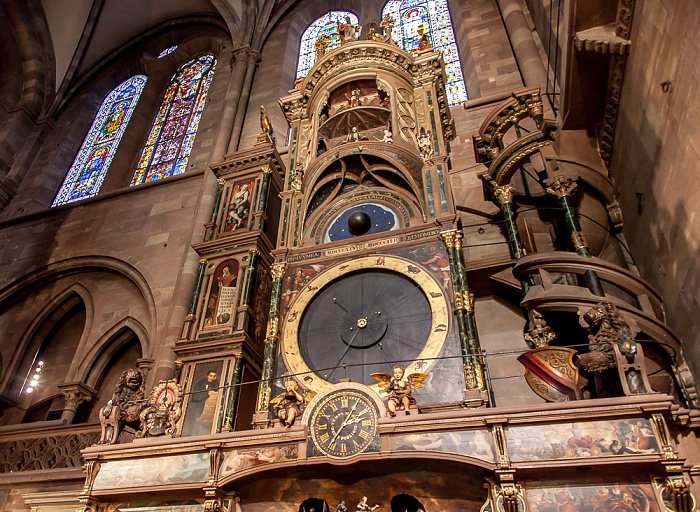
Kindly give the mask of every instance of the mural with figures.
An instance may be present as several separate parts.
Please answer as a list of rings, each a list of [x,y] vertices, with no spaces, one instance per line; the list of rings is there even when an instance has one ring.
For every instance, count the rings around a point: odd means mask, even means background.
[[[529,512],[662,512],[651,485],[647,483],[614,483],[610,484],[589,486],[571,486],[564,484],[559,486],[533,487],[526,485],[524,490]]]
[[[389,446],[392,451],[428,451],[459,454],[491,462],[495,461],[495,453],[493,437],[489,431],[481,430],[473,430],[469,431],[405,434],[389,437]]]
[[[547,425],[510,427],[506,429],[506,440],[511,461],[573,459],[580,458],[646,454],[659,452],[659,447],[650,420],[642,418],[602,421],[552,424]]]
[[[219,472],[219,478],[224,478],[249,468],[262,465],[296,460],[298,456],[298,445],[294,444],[289,445],[275,446],[249,450],[231,450],[223,454]]]
[[[95,490],[121,488],[137,486],[146,486],[176,484],[195,482],[204,482],[207,478],[209,467],[209,453],[192,453],[169,456],[122,460],[103,462],[95,479],[93,486]]]

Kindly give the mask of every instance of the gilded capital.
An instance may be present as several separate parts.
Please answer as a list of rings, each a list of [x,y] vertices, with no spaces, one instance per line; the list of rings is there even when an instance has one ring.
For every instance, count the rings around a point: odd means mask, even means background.
[[[271,269],[271,273],[273,280],[281,279],[284,275],[286,268],[286,262],[279,262],[281,263],[276,263],[272,265]]]
[[[547,194],[553,195],[560,199],[567,196],[571,196],[577,189],[577,185],[576,181],[570,178],[562,176],[558,176],[546,190]]]
[[[199,262],[200,265],[205,265],[208,261],[205,259],[200,259]]]
[[[439,233],[441,238],[448,249],[454,249],[461,250],[462,246],[462,240],[463,236],[461,232],[457,230],[450,230]]]
[[[271,174],[272,170],[270,166],[268,165],[266,165],[261,169],[263,174]]]
[[[503,208],[507,204],[512,204],[515,194],[516,190],[514,186],[510,184],[506,184],[501,186],[493,185],[493,189],[494,195],[498,201],[499,205]]]
[[[217,181],[218,185],[222,187],[226,182],[226,179],[222,178],[218,178]]]

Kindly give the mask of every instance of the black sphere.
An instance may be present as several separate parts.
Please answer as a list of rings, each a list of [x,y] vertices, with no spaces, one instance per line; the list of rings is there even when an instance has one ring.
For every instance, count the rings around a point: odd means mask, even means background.
[[[371,229],[372,223],[371,219],[369,215],[363,211],[354,211],[348,218],[347,222],[349,231],[352,235],[357,236],[362,235],[366,233]]]

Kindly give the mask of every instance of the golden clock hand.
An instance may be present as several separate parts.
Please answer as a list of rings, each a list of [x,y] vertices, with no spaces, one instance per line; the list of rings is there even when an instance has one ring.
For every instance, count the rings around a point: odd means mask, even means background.
[[[333,444],[333,443],[340,433],[350,422],[348,421],[349,419],[353,414],[353,413],[357,406],[359,401],[356,401],[355,403],[344,420],[340,427],[336,432],[331,441],[328,445]]]

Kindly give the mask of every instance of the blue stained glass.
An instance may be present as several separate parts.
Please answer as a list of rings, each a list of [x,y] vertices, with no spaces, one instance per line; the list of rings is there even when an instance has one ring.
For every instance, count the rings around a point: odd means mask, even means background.
[[[338,31],[338,22],[344,22],[348,16],[352,25],[357,25],[359,22],[357,16],[350,12],[344,11],[330,11],[312,23],[305,31],[302,36],[300,48],[298,65],[296,77],[301,78],[305,77],[316,62],[316,55],[315,44],[319,37],[324,36],[328,37],[330,41],[326,49],[328,51],[339,46],[340,42]]]
[[[138,167],[131,182],[131,186],[158,180],[185,172],[187,163],[194,141],[216,64],[216,60],[213,55],[206,55],[184,64],[174,76],[165,94],[139,161]]]
[[[118,86],[105,98],[79,151],[51,207],[53,207],[97,195],[124,132],[147,80],[147,76],[137,75],[127,80]]]
[[[455,106],[467,101],[467,93],[463,78],[459,56],[446,0],[390,0],[384,7],[382,15],[388,15],[396,21],[391,35],[400,47],[414,55],[419,52],[420,39],[424,33],[433,46],[434,51],[441,52],[444,60],[447,81],[445,87],[449,106]]]

